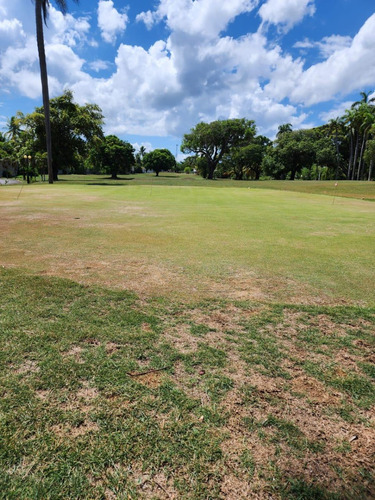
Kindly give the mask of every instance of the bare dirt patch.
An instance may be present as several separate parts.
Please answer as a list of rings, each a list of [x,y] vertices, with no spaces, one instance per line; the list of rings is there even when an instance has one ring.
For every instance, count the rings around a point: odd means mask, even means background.
[[[26,375],[39,372],[41,370],[40,369],[36,361],[30,360],[26,360],[24,363],[15,369],[15,373],[23,375]]]
[[[145,373],[135,377],[135,380],[141,384],[147,387],[152,389],[157,388],[161,385],[163,377],[163,376],[162,372],[152,372],[148,373]]]

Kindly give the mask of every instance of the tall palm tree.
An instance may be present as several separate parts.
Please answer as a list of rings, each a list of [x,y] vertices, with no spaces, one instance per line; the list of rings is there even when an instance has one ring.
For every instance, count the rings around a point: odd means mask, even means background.
[[[15,116],[11,116],[13,117],[7,119],[7,124],[6,126],[7,130],[5,134],[4,134],[9,140],[14,141],[18,139],[21,133],[21,131],[20,124],[18,120]]]
[[[48,81],[44,39],[43,23],[46,24],[50,4],[49,0],[34,0],[35,6],[36,32],[40,68],[41,80],[46,132],[47,159],[48,167],[48,177],[49,183],[53,183],[52,149],[49,100]],[[54,0],[63,14],[65,14],[67,10],[67,5],[65,0]]]

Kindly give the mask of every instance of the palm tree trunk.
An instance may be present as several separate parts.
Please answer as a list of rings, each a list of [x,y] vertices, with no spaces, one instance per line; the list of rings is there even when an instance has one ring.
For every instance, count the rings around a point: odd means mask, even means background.
[[[361,176],[362,178],[363,162],[363,155],[365,150],[367,139],[367,132],[364,132],[363,138],[360,155],[359,162],[358,172],[357,176],[357,180],[360,180]]]
[[[353,138],[353,134],[351,130],[350,135],[350,155],[348,168],[347,175],[347,180],[350,180],[352,166],[353,158],[353,145],[354,141]]]
[[[42,89],[44,113],[45,118],[46,138],[48,172],[48,180],[51,185],[53,182],[52,149],[52,147],[50,117],[49,98],[48,83],[47,68],[45,52],[43,27],[42,10],[42,0],[35,0],[35,8],[36,28],[37,42],[39,58]]]
[[[373,167],[374,161],[375,160],[371,159],[370,164],[369,170],[368,181],[371,181]]]
[[[356,167],[357,163],[359,146],[360,140],[359,132],[357,132],[356,144],[355,149],[353,165],[352,172],[352,180],[355,180],[355,175]]]

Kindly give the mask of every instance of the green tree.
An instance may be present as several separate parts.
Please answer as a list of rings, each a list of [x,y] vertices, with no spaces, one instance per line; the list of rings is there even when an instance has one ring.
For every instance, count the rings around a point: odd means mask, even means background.
[[[118,179],[118,174],[126,174],[130,173],[132,167],[135,163],[134,150],[133,146],[128,142],[120,139],[114,135],[108,135],[103,138],[103,140],[97,142],[91,151],[91,160],[97,170],[106,172],[110,174],[112,179]]]
[[[293,181],[297,173],[301,171],[304,167],[310,168],[315,160],[315,155],[316,151],[314,146],[315,138],[314,133],[310,130],[298,130],[291,132],[280,134],[275,143],[275,147],[268,149],[268,153],[263,164],[267,175],[271,175],[279,179],[284,179],[288,177]]]
[[[18,118],[14,116],[13,116],[9,119],[7,119],[7,124],[6,126],[7,130],[5,134],[5,138],[6,137],[11,141],[16,141],[20,138],[22,131],[21,132],[20,122]]]
[[[292,132],[292,124],[288,123],[284,124],[283,124],[278,127],[277,137],[279,138],[283,134]]]
[[[53,156],[52,149],[52,140],[49,107],[49,94],[47,69],[44,39],[43,22],[46,24],[48,13],[48,9],[50,4],[49,0],[34,0],[35,6],[36,32],[40,69],[42,89],[43,104],[45,121],[45,131],[47,154],[49,183],[53,183],[54,174],[52,160]],[[56,4],[65,15],[67,8],[66,0],[56,0]]]
[[[190,133],[184,135],[181,147],[182,153],[194,153],[205,159],[207,164],[205,175],[208,179],[213,179],[215,171],[218,165],[223,158],[225,154],[229,153],[232,148],[237,148],[248,144],[254,136],[256,131],[254,121],[243,118],[239,119],[220,120],[209,123],[200,122],[192,129]]]
[[[94,104],[88,104],[81,106],[74,102],[72,92],[68,90],[63,93],[65,94],[50,100],[50,122],[52,137],[52,151],[54,158],[53,179],[57,180],[58,170],[74,172],[81,171],[84,159],[96,139],[103,137],[102,129],[103,117],[100,107]],[[40,107],[35,109],[33,113],[23,116],[20,119],[25,128],[25,139],[29,141],[28,154],[32,151],[33,157],[38,152],[43,154],[45,141],[44,108]]]
[[[372,139],[367,142],[367,147],[364,156],[364,158],[366,162],[369,166],[368,175],[368,181],[371,181],[373,175],[375,159],[375,139]],[[375,129],[374,132],[375,134]]]
[[[144,167],[148,170],[153,170],[157,177],[161,171],[166,171],[174,169],[176,163],[175,158],[171,152],[167,149],[157,149],[145,154],[143,159],[143,163]]]

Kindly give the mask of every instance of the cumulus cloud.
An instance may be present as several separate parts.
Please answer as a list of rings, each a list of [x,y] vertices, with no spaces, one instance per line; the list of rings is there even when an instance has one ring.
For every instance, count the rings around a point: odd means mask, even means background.
[[[375,45],[375,15],[369,18],[354,39],[333,35],[316,42],[306,39],[295,45],[300,48],[319,50],[324,61],[306,68],[306,61],[285,52],[279,44],[270,42],[267,30],[259,30],[234,39],[225,32],[229,25],[240,14],[252,12],[255,19],[258,0],[234,0],[224,3],[213,0],[160,0],[155,10],[140,14],[137,19],[150,28],[157,22],[165,22],[169,32],[166,38],[144,47],[127,44],[111,47],[106,46],[115,56],[104,55],[105,60],[100,59],[100,51],[92,62],[84,60],[82,47],[93,43],[90,17],[63,16],[51,6],[49,26],[45,31],[51,96],[59,94],[66,88],[72,88],[79,103],[94,102],[100,105],[106,118],[106,132],[124,136],[131,134],[155,136],[181,136],[200,120],[209,121],[222,118],[247,117],[256,121],[258,132],[272,136],[280,123],[291,122],[295,128],[312,125],[308,112],[300,107],[301,103],[312,104],[332,99],[339,93],[345,94],[355,89],[361,90],[375,81],[375,64],[372,53]],[[0,47],[0,92],[8,90],[36,99],[41,97],[41,91],[32,4],[19,0],[0,0],[0,11],[6,14],[0,23],[0,30],[11,34]],[[293,1],[268,0],[261,6],[262,23],[272,23],[285,29],[300,21],[304,15],[312,15],[315,3],[302,0],[298,2],[299,7],[289,21],[287,13],[292,11]],[[127,15],[116,10],[112,0],[100,0],[102,37],[112,43],[125,29],[129,21]],[[111,74],[100,77],[99,71],[113,69]],[[266,11],[270,6],[275,8],[273,14]]]
[[[205,38],[210,38],[215,37],[227,27],[229,23],[235,19],[239,14],[250,12],[258,5],[259,0],[232,0],[229,2],[219,2],[216,0],[202,0],[198,1],[186,0],[161,0],[158,7],[154,12],[149,11],[140,13],[136,19],[145,23],[148,28],[164,19],[170,30],[199,36]]]
[[[23,29],[22,23],[18,19],[15,18],[11,19],[5,19],[0,22],[0,44],[4,45],[10,42],[17,43],[25,39],[26,35]]]
[[[350,47],[342,47],[337,51],[333,53],[324,61],[312,66],[302,73],[299,79],[295,83],[295,87],[290,93],[290,99],[295,102],[311,105],[321,102],[328,101],[338,94],[344,95],[356,89],[362,89],[374,83],[375,79],[375,63],[373,55],[373,51],[375,44],[375,14],[373,14],[365,23],[353,39]]]
[[[87,40],[87,35],[90,29],[89,17],[80,17],[77,19],[70,14],[63,15],[61,12],[51,7],[49,14],[49,27],[52,31],[51,39],[52,43],[62,43],[72,47]]]
[[[100,0],[98,6],[98,25],[101,30],[101,34],[104,41],[108,43],[114,43],[118,35],[122,34],[125,30],[129,19],[126,13],[120,13],[114,6],[114,2],[111,0]]]
[[[262,20],[262,24],[270,24],[277,25],[280,31],[287,32],[295,25],[299,23],[306,16],[313,16],[316,10],[314,0],[268,0],[259,8],[259,14]]]

